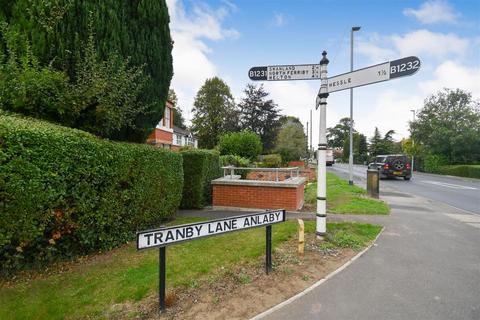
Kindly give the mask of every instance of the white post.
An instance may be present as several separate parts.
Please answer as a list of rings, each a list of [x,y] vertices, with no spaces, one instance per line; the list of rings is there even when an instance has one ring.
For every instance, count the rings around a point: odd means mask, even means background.
[[[353,185],[353,88],[350,88],[350,118],[349,139],[349,185]],[[351,32],[351,66],[351,72],[353,72],[353,33],[356,31],[360,30],[360,27],[352,27]]]
[[[414,143],[413,134],[411,140],[412,144],[412,154],[411,171],[411,178],[413,178],[414,164],[414,153],[415,155]],[[411,110],[411,111],[413,114],[413,122],[415,122],[415,110]]]
[[[325,50],[322,54],[323,58],[320,62],[321,78],[321,86],[316,101],[316,107],[320,109],[319,136],[319,141],[317,155],[317,202],[316,225],[316,235],[320,238],[326,235],[326,150],[327,146],[326,131],[326,109],[328,93],[327,82],[327,66],[329,61],[326,57],[327,53]]]

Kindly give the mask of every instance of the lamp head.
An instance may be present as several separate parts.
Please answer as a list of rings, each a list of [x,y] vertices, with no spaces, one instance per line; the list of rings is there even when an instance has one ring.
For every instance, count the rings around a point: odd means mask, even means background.
[[[362,28],[359,26],[354,26],[353,28],[352,26],[352,31],[358,31]]]

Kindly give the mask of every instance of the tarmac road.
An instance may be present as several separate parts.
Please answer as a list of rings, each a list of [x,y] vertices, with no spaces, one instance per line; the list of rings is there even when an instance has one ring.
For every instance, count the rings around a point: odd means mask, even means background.
[[[380,193],[384,187],[389,187],[397,190],[403,192],[424,197],[432,200],[439,201],[444,203],[469,212],[480,215],[480,179],[472,179],[457,177],[429,174],[414,172],[413,178],[409,181],[404,181],[403,178],[383,179],[380,182]],[[360,184],[365,188],[366,174],[367,166],[354,165],[353,169],[354,175],[354,183]],[[348,180],[348,164],[335,164],[331,167],[327,170],[334,172]]]
[[[446,183],[465,187],[478,188],[475,181],[450,180],[426,175],[417,175],[412,182],[402,180],[381,182],[381,198],[389,203],[392,209],[391,216],[358,216],[328,215],[328,220],[348,220],[377,223],[386,227],[373,247],[345,269],[305,295],[278,309],[263,315],[260,319],[311,319],[362,320],[383,319],[402,320],[406,319],[437,320],[449,319],[458,320],[468,319],[480,320],[480,216],[466,212],[465,210],[479,212],[470,199],[478,202],[477,189],[458,189],[446,187]],[[465,192],[469,203],[465,207],[461,202],[461,194]],[[432,195],[435,199],[417,196],[417,193]],[[332,170],[341,171],[343,167],[336,164]],[[356,172],[364,175],[364,168],[357,168]],[[452,204],[466,209],[455,209]],[[439,196],[436,190],[442,190]],[[449,201],[449,206],[443,203]],[[453,203],[450,199],[457,199]]]

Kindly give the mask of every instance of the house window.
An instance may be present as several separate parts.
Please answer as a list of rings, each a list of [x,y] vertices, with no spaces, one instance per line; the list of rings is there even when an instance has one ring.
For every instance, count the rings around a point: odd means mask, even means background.
[[[172,126],[170,126],[171,110],[170,108],[166,107],[165,110],[165,127],[169,128]]]
[[[176,144],[178,145],[182,145],[182,136],[177,134],[176,137]]]

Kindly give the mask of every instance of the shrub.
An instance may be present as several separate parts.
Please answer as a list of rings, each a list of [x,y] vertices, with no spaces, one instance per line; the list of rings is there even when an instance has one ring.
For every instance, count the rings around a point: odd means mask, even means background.
[[[211,204],[212,192],[211,181],[221,176],[221,171],[218,151],[196,149],[181,152],[183,159],[184,185],[181,206],[183,208],[202,208],[206,205]]]
[[[265,167],[276,168],[281,167],[282,163],[282,156],[279,154],[269,154],[263,156],[263,162],[262,166]]]
[[[0,112],[0,266],[4,271],[100,250],[107,250],[133,239],[136,230],[157,226],[164,219],[172,216],[180,203],[183,184],[182,159],[179,154],[144,145],[111,142],[99,139],[85,132],[55,125],[45,122]]]
[[[430,154],[425,157],[424,164],[424,169],[426,172],[433,173],[437,173],[440,167],[447,164],[447,159],[443,156]]]
[[[241,167],[245,168],[250,166],[251,163],[249,159],[234,155],[224,155],[220,156],[220,163],[222,167],[225,166],[230,166]],[[248,174],[251,171],[247,169],[243,170],[235,170],[234,174],[239,175],[241,175],[241,179],[245,179]]]
[[[262,149],[262,143],[259,135],[250,131],[244,131],[240,132],[227,133],[219,137],[218,149],[221,155],[236,155],[247,158],[252,159],[257,157],[261,153]]]
[[[449,165],[445,166],[440,166],[438,169],[438,173],[446,175],[460,176],[463,177],[476,178],[480,179],[480,165]]]

